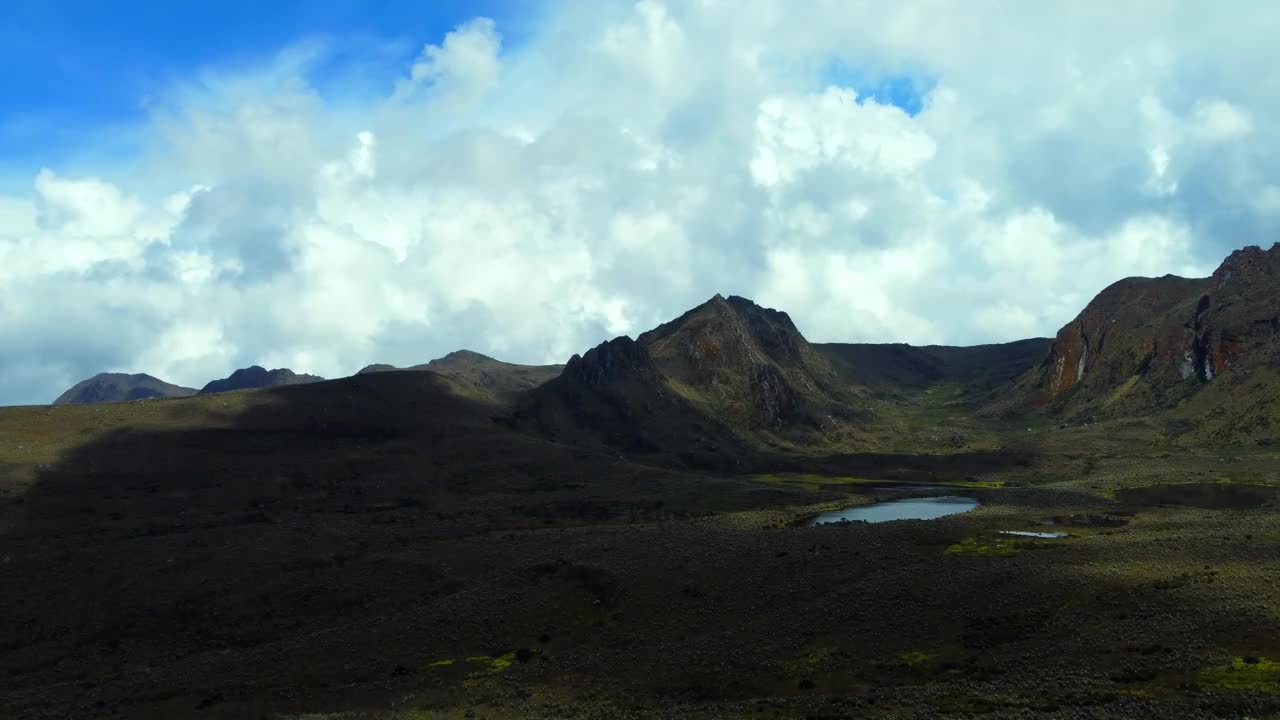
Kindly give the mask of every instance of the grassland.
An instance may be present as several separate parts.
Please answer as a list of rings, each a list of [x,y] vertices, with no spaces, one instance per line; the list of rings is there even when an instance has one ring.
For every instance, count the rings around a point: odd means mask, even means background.
[[[926,442],[912,454],[887,439],[879,454],[788,459],[785,467],[714,476],[515,433],[491,419],[505,411],[498,398],[467,392],[428,374],[389,373],[302,388],[106,406],[0,409],[0,600],[7,612],[0,648],[0,717],[405,720],[427,718],[1042,718],[1265,718],[1280,713],[1275,659],[1280,656],[1280,522],[1275,492],[1277,456],[1266,447],[1185,447],[1163,443],[1151,423],[1127,420],[1067,428],[981,421],[940,390],[938,405],[894,407],[890,414],[917,441],[957,417],[992,455]],[[833,527],[795,526],[814,507],[906,493],[926,481],[981,500],[978,510],[933,521]],[[1004,539],[999,531],[1035,529],[1047,517],[1062,518],[1067,540]]]

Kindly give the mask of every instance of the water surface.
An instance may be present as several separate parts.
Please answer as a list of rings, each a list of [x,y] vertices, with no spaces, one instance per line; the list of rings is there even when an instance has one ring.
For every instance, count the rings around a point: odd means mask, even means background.
[[[980,504],[974,498],[943,496],[941,497],[913,498],[852,507],[841,510],[824,512],[815,518],[811,525],[822,525],[844,521],[855,522],[860,521],[874,523],[898,520],[927,520],[970,511]]]

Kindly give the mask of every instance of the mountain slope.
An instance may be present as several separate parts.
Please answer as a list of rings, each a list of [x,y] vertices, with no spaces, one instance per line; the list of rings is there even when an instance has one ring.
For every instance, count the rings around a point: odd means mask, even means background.
[[[1025,375],[1003,405],[1007,408],[1041,408],[1064,417],[1137,415],[1170,409],[1212,387],[1214,391],[1207,396],[1222,413],[1244,398],[1231,391],[1242,375],[1273,370],[1280,347],[1280,244],[1265,250],[1252,246],[1233,252],[1209,278],[1189,279],[1172,276],[1124,279],[1103,290],[1075,319],[1060,330],[1045,361]]]
[[[226,378],[212,381],[199,391],[199,395],[245,389],[253,389],[318,382],[325,379],[321,377],[307,374],[298,374],[287,368],[268,370],[255,365],[247,368],[239,369]]]
[[[761,307],[743,297],[715,295],[711,300],[652,330],[641,334],[636,341],[647,350],[674,389],[709,414],[741,429],[782,431],[831,426],[835,421],[854,419],[859,399],[857,393],[841,382],[829,362],[802,336],[786,313]]]
[[[171,384],[146,374],[100,373],[77,384],[60,395],[53,404],[57,405],[119,402],[150,398],[184,397],[196,394],[195,389]]]
[[[843,382],[849,385],[866,387],[879,394],[894,397],[925,389],[939,383],[950,382],[959,384],[970,393],[991,393],[1019,379],[1025,372],[1039,364],[1050,350],[1052,340],[1045,338],[1034,338],[1000,344],[969,346],[915,346],[904,344],[854,344],[836,343],[814,344],[813,348],[829,362]]]
[[[669,386],[669,382],[644,346],[624,335],[571,358],[559,376],[529,392],[512,421],[518,428],[532,431],[558,441],[590,446],[602,444],[629,453],[660,455],[669,460],[696,467],[731,467],[747,449],[747,444],[719,420],[702,412]]]
[[[401,370],[416,371],[429,371],[454,378],[478,388],[495,392],[512,392],[532,389],[556,377],[564,369],[563,365],[530,366],[504,362],[469,350],[459,350],[426,363],[405,368],[384,364],[370,365],[360,370],[357,375],[370,373]]]

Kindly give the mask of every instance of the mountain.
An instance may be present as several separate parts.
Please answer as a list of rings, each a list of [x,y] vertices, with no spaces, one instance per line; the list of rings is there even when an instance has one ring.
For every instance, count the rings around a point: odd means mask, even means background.
[[[636,338],[618,337],[570,360],[558,377],[531,391],[512,422],[562,442],[599,442],[622,451],[666,455],[688,466],[725,468],[741,466],[756,454],[800,446],[825,447],[846,440],[869,415],[861,408],[862,390],[844,384],[829,362],[801,335],[786,313],[764,308],[744,298],[718,296]]]
[[[495,392],[513,392],[527,390],[539,386],[560,374],[564,365],[529,366],[504,362],[469,350],[459,350],[424,364],[401,368],[386,364],[373,364],[361,369],[356,375],[400,370],[417,371],[429,371],[450,377],[479,388]]]
[[[667,379],[672,389],[711,415],[721,418],[733,426],[755,430],[791,430],[798,426],[812,428],[829,426],[838,419],[848,420],[857,415],[858,394],[842,383],[828,360],[803,337],[785,312],[764,308],[739,296],[717,296],[675,319],[637,337]]]
[[[80,382],[60,395],[53,404],[57,405],[119,402],[151,398],[186,397],[196,394],[197,390],[171,384],[146,374],[100,373],[92,377]]]
[[[574,355],[556,378],[530,391],[512,419],[514,426],[563,442],[581,445],[603,445],[631,453],[667,456],[679,463],[702,468],[732,466],[746,450],[746,443],[718,419],[707,415],[674,390],[645,347],[625,335],[597,346],[582,355]]]
[[[1223,412],[1246,400],[1244,387],[1232,391],[1249,375],[1274,373],[1280,350],[1280,247],[1279,243],[1265,251],[1253,245],[1232,253],[1209,278],[1190,279],[1173,276],[1122,279],[1102,291],[1078,316],[1059,331],[1045,360],[1021,379],[1006,405],[1038,408],[1065,417],[1137,415],[1171,409],[1214,388],[1201,402],[1210,401]]]
[[[312,383],[325,380],[321,377],[307,374],[298,374],[287,368],[268,370],[255,365],[247,368],[239,369],[226,378],[212,381],[199,391],[201,395],[245,389],[253,389],[289,385]]]
[[[999,390],[1020,378],[1026,371],[1038,365],[1049,352],[1052,342],[1050,338],[1033,338],[1008,343],[960,347],[950,346],[915,346],[904,344],[856,344],[836,343],[814,344],[813,348],[829,362],[843,382],[849,385],[866,387],[880,395],[892,397],[902,397],[940,383],[955,383],[969,393],[988,394]]]

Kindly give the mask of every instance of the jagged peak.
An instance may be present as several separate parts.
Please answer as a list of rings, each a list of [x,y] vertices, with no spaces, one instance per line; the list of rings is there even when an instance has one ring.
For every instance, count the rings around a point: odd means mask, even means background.
[[[656,374],[656,369],[647,350],[635,340],[624,335],[605,342],[589,350],[583,355],[572,355],[561,375],[592,386],[604,384],[625,378]]]

